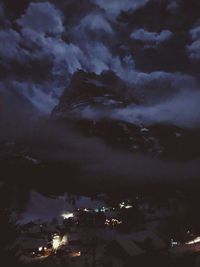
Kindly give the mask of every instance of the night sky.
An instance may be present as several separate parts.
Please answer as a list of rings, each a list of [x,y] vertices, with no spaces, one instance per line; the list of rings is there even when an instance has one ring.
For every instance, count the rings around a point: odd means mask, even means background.
[[[200,4],[198,0],[75,0],[65,0],[33,1],[25,0],[11,1],[0,1],[0,120],[1,126],[0,140],[14,139],[28,130],[40,119],[49,118],[64,91],[70,84],[71,79],[78,70],[94,73],[98,75],[106,71],[112,71],[130,90],[137,98],[143,100],[137,105],[131,104],[102,114],[89,110],[89,116],[93,118],[101,116],[147,127],[156,124],[172,125],[180,128],[184,131],[199,131],[200,124]],[[133,156],[130,152],[114,150],[105,144],[102,140],[86,138],[67,129],[65,135],[62,128],[56,128],[48,126],[52,129],[48,137],[51,144],[53,139],[55,144],[47,149],[44,136],[40,135],[38,142],[40,146],[35,153],[46,159],[62,161],[79,161],[84,174],[89,180],[95,177],[99,179],[104,178],[127,177],[127,181],[155,179],[173,180],[199,178],[199,157],[192,157],[186,161],[164,160],[140,153]]]

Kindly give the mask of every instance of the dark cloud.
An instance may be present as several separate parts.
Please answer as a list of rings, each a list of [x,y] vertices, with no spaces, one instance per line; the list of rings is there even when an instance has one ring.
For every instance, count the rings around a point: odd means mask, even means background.
[[[148,27],[140,27],[141,23],[137,22],[137,11],[145,21],[146,19],[145,9],[152,10],[154,1],[109,1],[98,0],[89,2],[79,3],[79,5],[83,5],[84,12],[76,13],[74,2],[70,1],[62,2],[63,1],[39,2],[32,1],[24,3],[23,10],[16,20],[13,21],[8,15],[7,20],[18,25],[18,28],[9,26],[5,29],[2,29],[0,33],[1,44],[0,48],[2,71],[2,77],[11,72],[14,83],[19,80],[26,84],[36,84],[31,88],[40,88],[31,90],[32,94],[28,96],[29,100],[33,97],[33,104],[41,100],[36,107],[43,107],[39,110],[44,111],[46,106],[42,94],[47,92],[47,98],[54,96],[51,100],[53,107],[53,101],[60,96],[61,92],[67,85],[72,74],[79,69],[92,72],[99,74],[103,71],[108,70],[112,70],[122,79],[138,88],[141,86],[141,91],[146,80],[153,81],[157,75],[160,80],[161,86],[165,89],[171,81],[171,78],[162,78],[175,75],[164,70],[158,75],[159,66],[165,66],[165,59],[173,69],[177,62],[169,62],[168,57],[174,60],[174,56],[169,54],[174,46],[166,48],[164,43],[170,43],[176,33],[168,23],[165,28],[152,30],[148,30]],[[126,13],[131,11],[135,12],[136,24],[133,28],[128,25],[122,27],[122,23],[118,19],[122,11]],[[71,15],[67,13],[67,7],[76,14],[76,23],[66,25],[66,21],[70,20]],[[157,68],[150,73],[146,73],[142,70],[137,69],[138,65],[143,68],[150,69],[154,68],[154,64],[157,64]],[[148,48],[146,52],[142,52],[144,47],[143,42],[148,47],[153,46],[154,51],[151,57],[148,56],[151,52]],[[27,97],[29,90],[27,86],[27,91],[22,90]],[[142,44],[136,44],[136,40],[142,41]],[[159,58],[156,62],[152,57]],[[161,4],[165,9],[167,4]],[[49,112],[50,106],[45,111]],[[140,46],[138,53],[137,49],[138,45]],[[148,16],[151,17],[151,10]],[[135,39],[131,40],[130,35]],[[10,7],[7,2],[6,7]],[[125,50],[121,49],[123,47],[127,48]],[[157,48],[160,43],[162,46]],[[166,53],[167,57],[163,58]],[[172,22],[174,18],[172,15]]]
[[[40,33],[58,34],[62,33],[64,29],[62,19],[61,12],[58,10],[51,4],[47,2],[43,2],[45,3],[30,3],[29,7],[27,8],[26,12],[21,18],[17,20],[18,24],[24,28],[26,28],[31,29]]]
[[[42,112],[48,113],[56,104],[63,90],[67,86],[71,76],[79,69],[99,74],[106,70],[111,70],[135,89],[132,93],[137,93],[139,97],[143,99],[145,105],[155,103],[157,108],[162,106],[161,100],[164,106],[172,100],[166,101],[166,97],[173,95],[176,91],[197,87],[195,79],[190,75],[171,73],[165,70],[158,70],[159,66],[164,66],[163,54],[172,59],[167,63],[174,69],[177,63],[174,58],[172,49],[175,45],[170,46],[171,39],[176,38],[177,30],[174,15],[169,12],[169,18],[163,28],[159,29],[149,24],[147,19],[160,9],[166,10],[173,6],[179,13],[184,4],[178,0],[175,6],[171,1],[163,2],[156,6],[154,1],[112,1],[96,0],[91,3],[87,1],[83,3],[85,12],[76,15],[76,22],[69,27],[65,22],[67,18],[65,14],[67,7],[74,7],[73,1],[61,2],[30,2],[23,5],[24,9],[16,20],[12,21],[11,17],[6,18],[6,13],[1,5],[1,17],[18,25],[19,28],[8,26],[0,31],[0,38],[1,42],[0,49],[2,72],[2,77],[9,76],[13,86],[32,104]],[[188,46],[189,57],[198,59],[198,25],[189,32],[194,43]],[[118,20],[122,11],[126,13],[134,12],[135,24],[132,26],[132,20],[128,18],[128,25],[121,27],[122,23]],[[137,69],[138,64],[144,68],[154,68],[154,63],[158,67],[149,73]],[[154,51],[151,57],[147,57],[152,53],[151,46]],[[144,43],[148,52],[144,52]],[[173,99],[177,96],[179,100],[179,94],[175,94]],[[145,21],[146,27],[140,23]],[[164,47],[167,42],[170,47]],[[164,23],[161,17],[157,18]],[[138,20],[140,14],[142,21]],[[152,57],[160,59],[155,61]],[[172,23],[168,22],[171,17]],[[137,41],[142,41],[138,45]],[[183,45],[186,54],[185,45]]]
[[[104,31],[109,34],[112,34],[113,32],[112,28],[108,21],[102,15],[98,14],[90,14],[83,18],[80,23],[80,27],[84,29],[81,30],[84,31],[86,29],[88,29],[92,31],[96,31],[100,30]]]
[[[112,0],[108,1],[104,0],[93,0],[102,8],[103,8],[108,15],[115,18],[116,17],[123,11],[135,10],[140,8],[144,6],[149,0],[126,0],[122,1],[118,0]]]
[[[180,0],[169,0],[167,6],[167,10],[171,12],[172,13],[176,13],[178,9],[180,4]]]
[[[163,30],[159,33],[155,32],[150,32],[146,31],[143,29],[138,29],[133,32],[130,37],[138,41],[144,42],[145,43],[150,46],[158,45],[159,44],[167,41],[172,37],[173,33],[171,31],[167,30]]]
[[[189,57],[192,61],[197,62],[195,61],[200,62],[200,25],[195,26],[193,29],[190,30],[190,35],[192,42],[191,44],[187,46],[187,50],[189,54]]]

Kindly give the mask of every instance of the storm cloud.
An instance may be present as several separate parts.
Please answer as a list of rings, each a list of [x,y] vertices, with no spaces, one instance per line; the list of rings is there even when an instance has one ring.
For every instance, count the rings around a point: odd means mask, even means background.
[[[112,0],[108,1],[104,0],[94,0],[100,7],[104,9],[107,14],[112,16],[115,17],[119,15],[120,13],[120,12],[124,11],[135,10],[140,8],[144,6],[149,0],[126,0],[122,1],[118,0]]]
[[[27,102],[22,108],[26,109],[28,105],[39,113],[48,116],[56,105],[65,88],[69,86],[71,78],[76,71],[81,70],[100,74],[104,71],[112,71],[124,81],[141,104],[136,106],[132,105],[120,110],[113,110],[103,116],[119,118],[135,124],[138,120],[145,125],[156,123],[171,123],[183,127],[199,127],[199,116],[200,112],[199,103],[199,75],[196,70],[196,63],[199,62],[200,32],[198,17],[198,9],[195,9],[194,16],[191,16],[191,11],[185,1],[167,1],[149,0],[137,1],[115,1],[93,0],[83,2],[79,1],[51,1],[28,1],[14,12],[10,4],[5,1],[0,6],[0,18],[2,22],[0,32],[0,38],[1,96],[2,100],[17,97]],[[98,110],[92,110],[88,109],[83,116],[95,116],[100,114]],[[181,14],[186,10],[185,19],[177,21],[177,16]],[[164,11],[167,17],[166,21],[161,15],[156,17],[151,14],[160,14]],[[81,11],[76,13],[76,9]]]
[[[150,45],[159,45],[159,44],[168,40],[172,37],[173,33],[171,31],[167,30],[163,30],[159,33],[155,32],[150,32],[146,31],[143,29],[138,29],[131,34],[131,38],[132,38],[139,41],[146,43]]]
[[[51,4],[47,2],[43,2],[45,3],[30,3],[29,7],[27,8],[26,12],[21,18],[17,20],[17,23],[24,28],[28,28],[36,31],[42,33],[47,33],[58,34],[63,33],[64,29],[62,21],[61,12],[58,10]]]
[[[169,71],[156,69],[148,74],[137,68],[138,62],[143,62],[138,58],[137,45],[141,49],[147,48],[147,54],[150,49],[162,49],[165,54],[165,42],[167,46],[176,39],[177,31],[167,27],[164,27],[159,30],[148,27],[145,28],[138,24],[132,27],[121,22],[120,18],[122,13],[139,12],[143,12],[143,9],[149,8],[154,1],[147,0],[141,1],[114,1],[94,0],[84,2],[84,13],[76,14],[76,21],[70,24],[65,22],[73,18],[74,14],[66,14],[66,9],[72,5],[71,1],[64,2],[57,5],[55,1],[47,2],[29,1],[27,7],[20,13],[16,19],[11,18],[6,3],[1,6],[1,19],[5,22],[3,27],[0,31],[0,49],[2,73],[2,83],[5,78],[12,80],[12,84],[21,85],[21,90],[19,86],[15,88],[41,112],[49,114],[58,101],[59,97],[62,93],[64,89],[69,83],[71,76],[79,69],[99,74],[103,71],[110,70],[114,72],[123,80],[129,84],[136,86],[139,94],[146,94],[145,100],[149,102],[148,97],[150,92],[144,92],[144,87],[154,87],[154,82],[156,78],[155,87],[165,88],[166,91],[170,89],[172,81],[171,77],[176,76],[176,73],[170,73]],[[192,43],[185,50],[186,55],[188,51],[190,59],[198,59],[198,25],[191,29],[189,29],[187,34],[191,37]],[[171,14],[172,9],[177,10],[181,9],[181,1],[177,1],[175,6],[173,1],[166,1],[166,10]],[[178,80],[183,79],[182,86],[186,87],[184,83],[186,74],[181,72],[177,68]],[[196,77],[187,80],[187,85],[191,80],[191,88]],[[177,86],[174,78],[173,87]],[[178,81],[177,83],[178,91],[180,86]],[[47,98],[47,103],[45,103],[45,93]],[[171,66],[175,63],[171,61]],[[140,40],[141,44],[136,43]],[[192,76],[191,72],[188,76]]]
[[[192,42],[189,46],[188,44],[187,50],[189,54],[189,58],[193,61],[200,61],[200,25],[195,26],[193,29],[190,30],[190,35]]]

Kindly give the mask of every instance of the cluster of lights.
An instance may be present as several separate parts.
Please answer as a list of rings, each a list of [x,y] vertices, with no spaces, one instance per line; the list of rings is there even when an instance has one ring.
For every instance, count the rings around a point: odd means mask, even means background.
[[[113,226],[117,225],[122,224],[122,221],[120,221],[116,219],[112,218],[113,219],[106,219],[105,221],[105,225],[110,226],[110,225]]]
[[[200,243],[200,237],[196,237],[196,238],[190,241],[185,243],[186,245],[190,245],[198,243]],[[171,240],[171,246],[173,247],[179,245],[180,245],[180,243],[175,241],[172,239]]]
[[[44,250],[45,252],[47,249],[47,247],[42,247],[42,246],[38,248],[38,251],[41,252]]]
[[[104,213],[109,211],[110,209],[111,208],[102,207],[101,208],[97,208],[93,211],[97,212],[95,213],[102,212]],[[114,211],[114,208],[113,209]]]
[[[105,213],[108,209],[107,209],[104,207],[103,206],[100,210],[100,211]]]
[[[123,202],[119,204],[120,208],[124,208],[128,209],[133,208],[133,206],[128,204],[125,204],[125,202]]]

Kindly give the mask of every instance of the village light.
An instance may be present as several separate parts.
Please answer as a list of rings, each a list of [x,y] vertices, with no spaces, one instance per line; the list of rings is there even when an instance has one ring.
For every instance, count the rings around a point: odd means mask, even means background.
[[[133,208],[133,206],[129,204],[125,204],[125,202],[123,202],[119,204],[120,208],[124,208],[128,209]]]
[[[67,245],[68,241],[67,237],[66,235],[61,238],[59,235],[55,235],[53,236],[52,245],[54,251],[55,249],[55,251],[59,249],[62,245]]]
[[[122,221],[120,221],[116,219],[112,219],[112,223],[117,224],[122,224]]]
[[[81,252],[79,251],[73,254],[75,255],[72,256],[76,257],[80,257],[81,256]]]
[[[106,210],[105,207],[102,207],[101,210],[103,212],[107,211]]]
[[[80,257],[81,255],[81,251],[73,251],[71,254],[72,257]]]
[[[61,245],[67,245],[68,241],[68,239],[66,235],[64,236],[63,237],[61,241]]]
[[[127,209],[133,208],[133,206],[131,205],[125,205],[127,206],[123,206]]]
[[[69,212],[68,213],[64,213],[61,215],[64,219],[68,219],[74,217],[74,214]]]
[[[105,221],[105,225],[110,226],[110,225],[114,226],[117,225],[122,224],[122,221],[120,221],[114,218],[110,219],[112,220],[106,219]]]
[[[52,246],[55,251],[61,246],[61,239],[59,235],[55,235],[53,238],[52,242]]]
[[[171,247],[177,246],[178,244],[178,242],[173,240],[172,238],[171,241]]]
[[[187,244],[194,244],[200,242],[200,237],[196,237],[195,239],[186,243]]]
[[[106,219],[105,221],[105,225],[109,225],[110,224],[110,220]]]
[[[123,208],[125,206],[125,202],[123,202],[119,204],[120,208]]]
[[[83,211],[88,212],[90,211],[86,208],[85,207]]]

